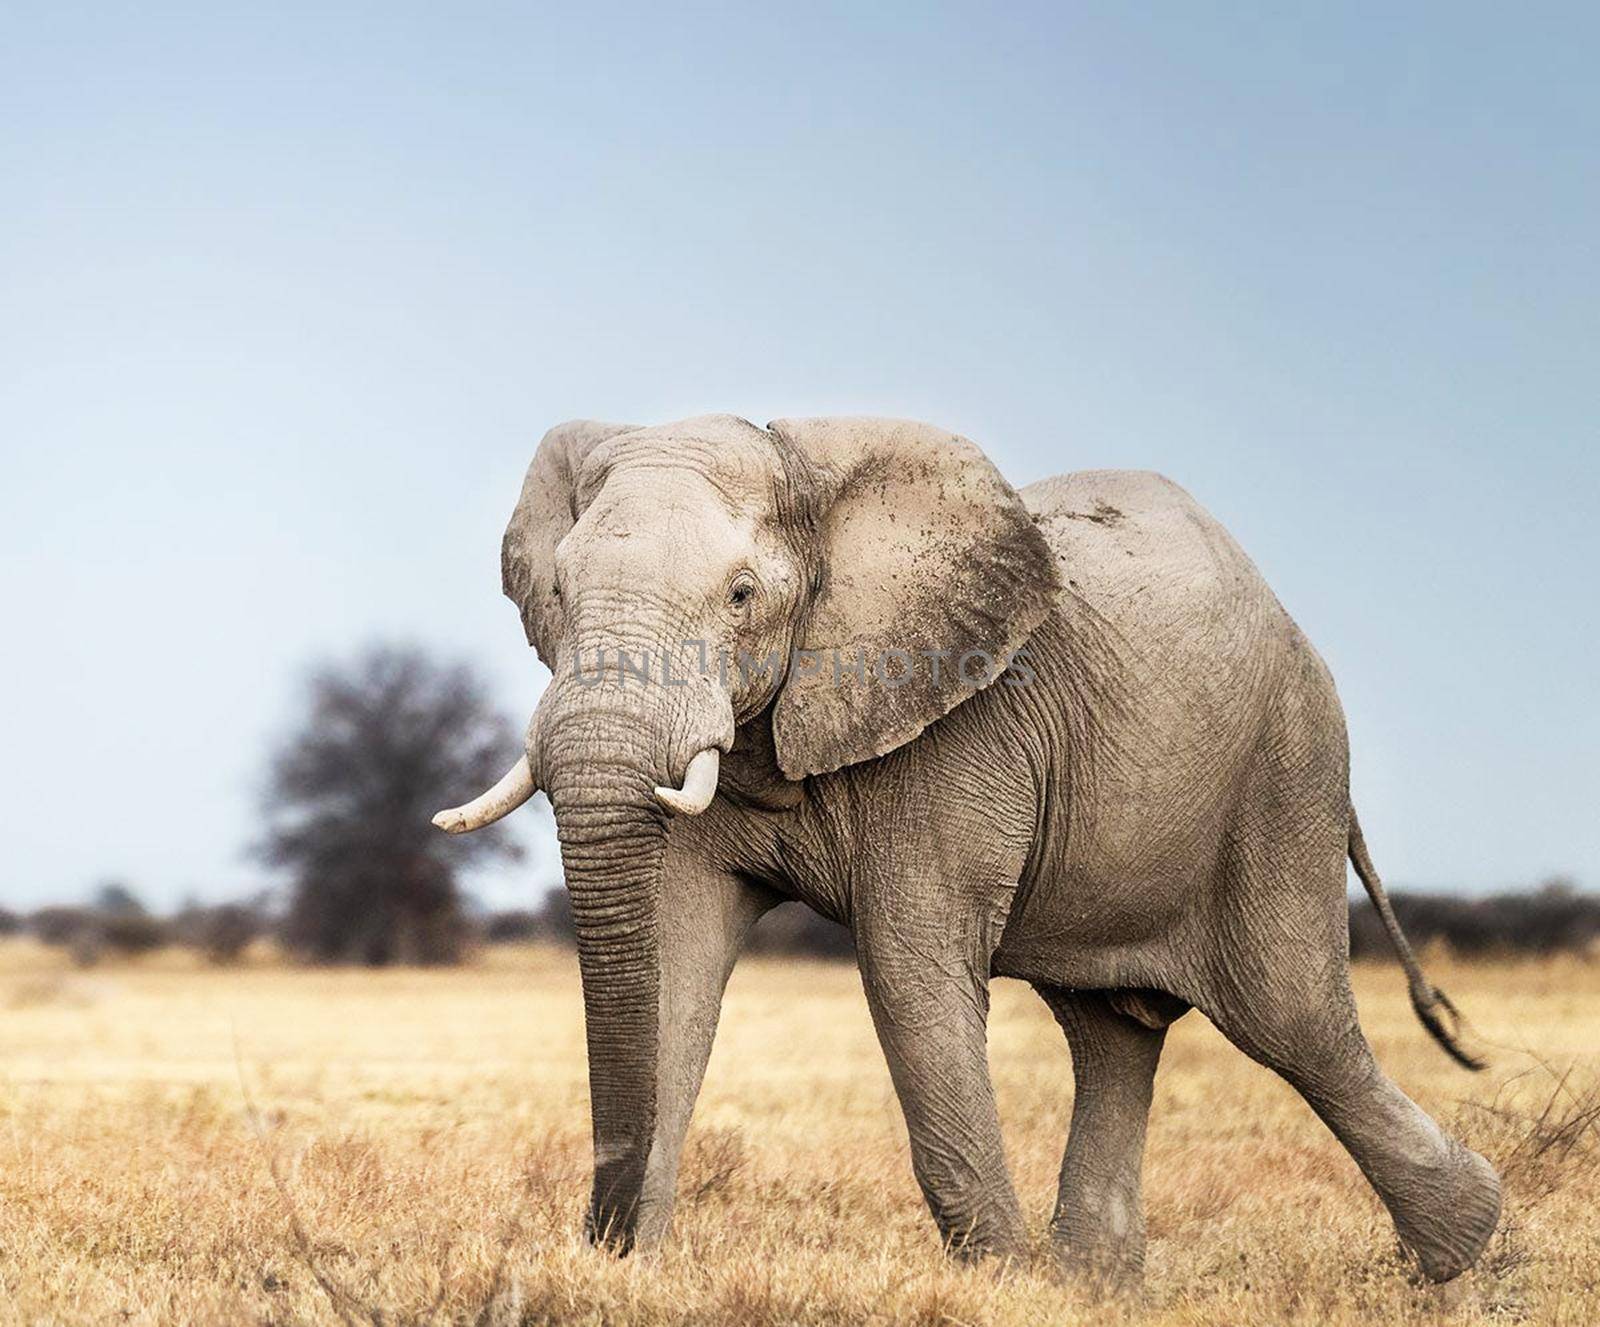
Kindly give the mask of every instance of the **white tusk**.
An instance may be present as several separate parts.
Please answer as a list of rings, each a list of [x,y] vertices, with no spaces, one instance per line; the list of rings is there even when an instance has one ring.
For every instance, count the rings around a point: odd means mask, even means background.
[[[658,799],[671,810],[686,815],[698,815],[707,809],[715,796],[719,776],[720,750],[714,746],[700,751],[689,763],[681,789],[658,785],[654,790]]]
[[[456,834],[472,831],[496,822],[528,801],[537,789],[525,754],[494,786],[469,803],[442,811],[433,817],[432,824],[449,833]]]

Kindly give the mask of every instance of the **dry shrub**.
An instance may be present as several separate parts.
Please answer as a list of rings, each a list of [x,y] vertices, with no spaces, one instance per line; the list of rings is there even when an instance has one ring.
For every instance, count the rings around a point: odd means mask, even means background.
[[[1490,1101],[1467,1103],[1495,1124],[1483,1131],[1482,1148],[1498,1167],[1507,1190],[1516,1193],[1524,1207],[1536,1206],[1563,1187],[1589,1184],[1600,1171],[1600,1080],[1581,1074],[1574,1064],[1561,1070],[1538,1056],[1534,1067],[1500,1085]]]

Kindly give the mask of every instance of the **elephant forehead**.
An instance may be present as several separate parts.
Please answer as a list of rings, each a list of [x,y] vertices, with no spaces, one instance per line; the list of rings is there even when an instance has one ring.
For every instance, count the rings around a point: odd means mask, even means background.
[[[747,421],[731,415],[711,415],[633,430],[617,436],[592,455],[586,469],[590,478],[638,467],[665,467],[695,471],[717,487],[725,501],[739,510],[747,510],[766,495],[781,465],[771,435]]]
[[[685,463],[668,467],[657,465],[619,466],[559,548],[558,559],[566,571],[582,575],[632,569],[630,574],[651,573],[651,579],[684,575],[690,565],[707,565],[720,574],[724,564],[753,556],[761,528],[749,508],[731,501],[726,488],[698,467]]]

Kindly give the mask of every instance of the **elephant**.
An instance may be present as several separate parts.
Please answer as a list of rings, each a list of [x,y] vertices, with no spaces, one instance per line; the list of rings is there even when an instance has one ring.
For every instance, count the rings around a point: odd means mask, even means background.
[[[656,1247],[668,1231],[680,1156],[733,964],[755,920],[792,898],[849,927],[868,1003],[905,1119],[915,1175],[948,1250],[962,1259],[1019,1254],[1028,1235],[1006,1163],[985,1050],[990,978],[1020,978],[1041,994],[1069,1041],[1075,1092],[1049,1237],[1068,1274],[1135,1281],[1145,1259],[1140,1177],[1153,1080],[1168,1025],[1197,1008],[1243,1053],[1287,1079],[1354,1157],[1425,1276],[1446,1281],[1474,1264],[1499,1221],[1500,1180],[1488,1161],[1445,1133],[1382,1072],[1360,1028],[1349,982],[1346,859],[1354,865],[1403,964],[1415,1013],[1447,1051],[1471,1068],[1453,1005],[1426,980],[1391,911],[1350,802],[1346,727],[1330,672],[1229,533],[1177,484],[1155,473],[1091,469],[1013,489],[975,443],[922,422],[852,417],[781,419],[763,428],[728,414],[645,427],[582,420],[556,426],[540,442],[502,541],[502,582],[551,677],[528,726],[524,755],[494,788],[434,820],[453,833],[494,822],[543,789],[552,804],[577,937],[591,1090],[594,1173],[585,1231],[613,1253]]]

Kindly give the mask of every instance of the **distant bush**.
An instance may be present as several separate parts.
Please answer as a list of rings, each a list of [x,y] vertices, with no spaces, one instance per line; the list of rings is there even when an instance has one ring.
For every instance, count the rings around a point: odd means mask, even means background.
[[[789,902],[780,905],[762,917],[753,930],[747,946],[747,952],[800,957],[804,956],[831,959],[851,959],[855,952],[852,934],[845,926],[827,919],[806,905],[796,902]]]
[[[543,930],[540,913],[525,909],[503,911],[489,914],[482,924],[483,941],[491,944],[528,942],[541,939]]]
[[[93,923],[94,913],[83,906],[45,906],[31,914],[26,921],[26,929],[43,944],[55,946],[65,946],[73,944],[76,938]]]
[[[108,954],[124,957],[138,956],[173,942],[173,934],[168,923],[142,912],[107,912],[97,908],[54,906],[40,909],[28,917],[25,928],[44,944],[68,948],[78,965],[90,967]]]
[[[488,944],[542,942],[568,946],[574,945],[576,936],[568,893],[564,887],[548,890],[540,906],[537,910],[511,910],[489,914],[482,924],[481,936]]]
[[[140,914],[100,914],[96,920],[98,940],[102,948],[120,956],[133,956],[149,952],[167,945],[172,939],[167,922],[151,916]]]
[[[1404,931],[1414,946],[1443,945],[1462,958],[1570,954],[1600,959],[1600,895],[1581,893],[1568,881],[1556,878],[1534,891],[1470,898],[1455,895],[1394,892],[1389,897]],[[247,902],[212,905],[188,904],[168,920],[128,905],[128,895],[106,898],[114,907],[49,906],[21,916],[0,908],[0,935],[28,933],[44,944],[69,949],[78,964],[89,966],[108,956],[133,957],[170,944],[189,947],[216,964],[235,963],[255,940],[273,934],[278,924],[263,894]],[[750,953],[849,960],[854,952],[851,932],[796,901],[774,908],[757,923],[746,948]],[[490,944],[542,942],[570,947],[576,942],[569,897],[563,886],[550,890],[538,908],[491,912],[476,922],[473,939]],[[1364,896],[1349,902],[1350,956],[1389,960],[1393,954],[1379,918]]]
[[[274,923],[261,901],[213,905],[187,904],[172,922],[176,941],[201,952],[211,963],[222,965],[237,962],[251,943],[271,932]]]
[[[1391,892],[1390,899],[1400,925],[1414,946],[1442,943],[1463,958],[1523,954],[1540,955],[1567,953],[1594,955],[1600,946],[1600,896],[1579,892],[1568,880],[1557,878],[1532,892],[1498,894],[1476,900],[1459,896]],[[1386,957],[1392,952],[1381,923],[1370,903],[1363,898],[1350,906],[1350,947],[1352,958]]]

